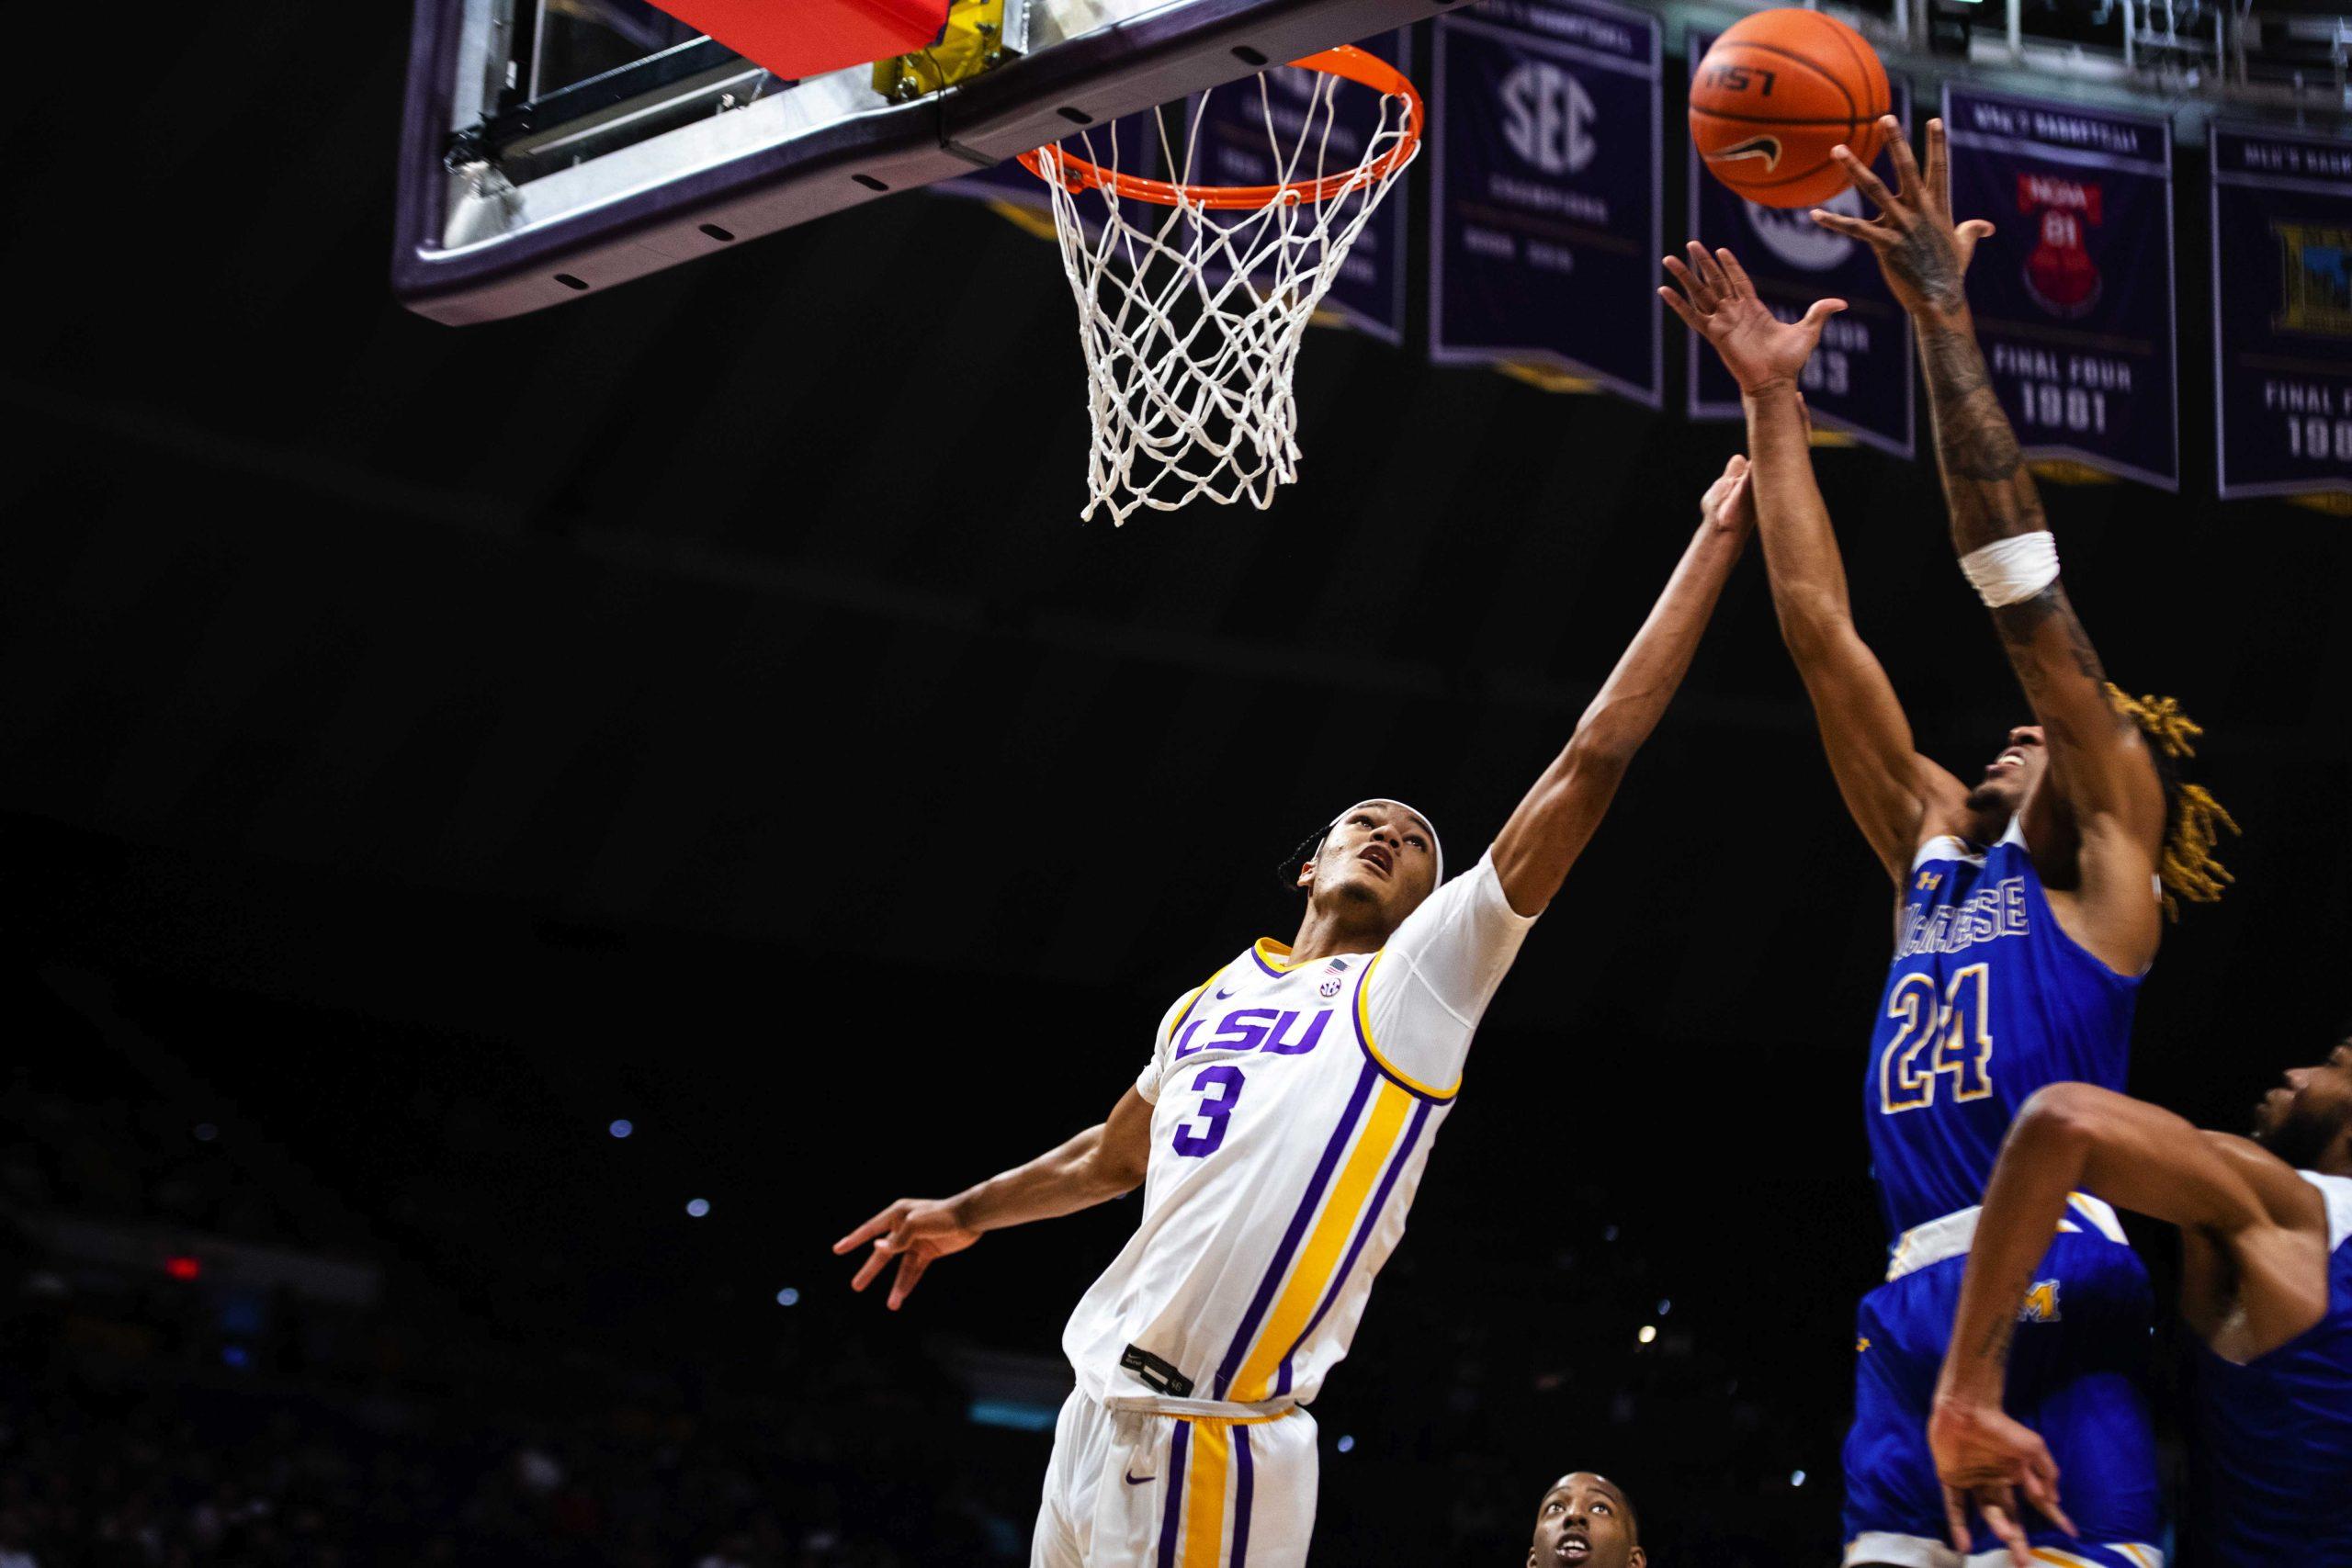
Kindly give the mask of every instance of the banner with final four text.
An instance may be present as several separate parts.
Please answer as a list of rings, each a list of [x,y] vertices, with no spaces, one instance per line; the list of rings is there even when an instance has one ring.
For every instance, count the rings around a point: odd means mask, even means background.
[[[1849,309],[1831,318],[1803,377],[1803,390],[1816,426],[1848,434],[1863,445],[1906,457],[1915,454],[1914,344],[1906,317],[1886,285],[1868,245],[1819,228],[1803,209],[1773,209],[1748,201],[1705,172],[1694,143],[1690,147],[1688,235],[1708,246],[1731,248],[1756,285],[1759,299],[1782,321],[1796,321],[1818,299],[1843,298]],[[1688,412],[1693,420],[1738,420],[1743,413],[1737,384],[1694,334],[1685,333],[1690,367]],[[1852,216],[1871,216],[1870,206],[1850,186],[1824,204],[1829,210]],[[1891,77],[1894,113],[1907,130],[1913,121],[1909,82],[1898,75]],[[1701,62],[1718,35],[1694,27],[1687,32],[1689,61]],[[1882,179],[1894,183],[1892,156],[1883,152],[1873,167]],[[1669,248],[1680,254],[1679,236]]]
[[[2211,131],[2219,493],[2223,497],[2352,491],[2352,141],[2216,124]]]
[[[1475,14],[1446,15],[1434,24],[1430,352],[1439,363],[1528,364],[1588,378],[1655,409],[1663,400],[1663,309],[1653,291],[1659,280],[1662,159],[1661,28],[1655,17],[1596,0],[1485,0]]]
[[[1995,386],[2028,457],[2065,458],[2172,491],[2178,487],[2171,135],[2169,119],[1946,86],[1944,98],[1953,218],[1988,220],[1996,230],[1975,252],[1965,281],[1969,301]]]

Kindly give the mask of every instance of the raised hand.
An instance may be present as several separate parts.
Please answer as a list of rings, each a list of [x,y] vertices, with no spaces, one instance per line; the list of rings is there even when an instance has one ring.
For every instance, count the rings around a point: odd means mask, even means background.
[[[1661,287],[1658,295],[1691,331],[1709,341],[1744,392],[1755,392],[1778,382],[1794,386],[1798,375],[1815,349],[1828,317],[1848,308],[1843,299],[1817,300],[1797,323],[1781,322],[1761,301],[1743,267],[1727,248],[1712,254],[1695,241],[1688,243],[1689,264],[1669,254],[1663,262],[1682,290]]]
[[[1743,455],[1733,455],[1722,474],[1702,495],[1701,502],[1702,522],[1715,532],[1745,536],[1755,528],[1756,517],[1748,459]]]
[[[1895,117],[1886,116],[1879,123],[1896,171],[1898,190],[1893,192],[1844,145],[1832,152],[1856,188],[1878,208],[1878,218],[1867,220],[1815,209],[1809,213],[1816,225],[1871,245],[1893,292],[1913,316],[1953,317],[1966,310],[1962,278],[1976,244],[1995,231],[1991,222],[1975,219],[1955,226],[1951,216],[1945,131],[1941,119],[1929,119],[1927,128],[1927,161],[1924,177]]]
[[[950,1202],[935,1200],[900,1199],[832,1245],[833,1253],[840,1257],[870,1241],[873,1248],[850,1282],[854,1292],[864,1292],[895,1256],[899,1260],[887,1301],[889,1310],[898,1311],[933,1261],[971,1247],[982,1234],[963,1224]]]
[[[2031,1568],[2033,1558],[2015,1495],[2021,1490],[2030,1504],[2072,1536],[2076,1530],[2060,1505],[2057,1485],[2060,1470],[2041,1437],[1994,1405],[1947,1396],[1938,1398],[1928,1427],[1929,1445],[1943,1492],[1948,1523],[1955,1550],[1965,1557],[1971,1549],[1966,1510],[1973,1502],[1994,1534],[2006,1545],[2015,1568]]]

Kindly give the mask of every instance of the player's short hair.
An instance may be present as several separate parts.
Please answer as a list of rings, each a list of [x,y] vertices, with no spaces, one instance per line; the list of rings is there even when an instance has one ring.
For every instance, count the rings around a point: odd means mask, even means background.
[[[2147,739],[2165,800],[2166,818],[2158,870],[2166,916],[2177,920],[2180,902],[2216,903],[2233,878],[2215,855],[2221,830],[2242,832],[2230,814],[2204,785],[2184,779],[2180,763],[2195,755],[2195,743],[2205,731],[2182,711],[2177,698],[2150,694],[2133,698],[2110,681],[2104,689],[2117,712],[2136,723]]]
[[[1296,881],[1300,867],[1318,854],[1323,842],[1347,815],[1362,805],[1381,804],[1395,806],[1420,821],[1430,836],[1433,863],[1433,886],[1443,882],[1444,858],[1442,845],[1425,813],[1392,797],[1366,797],[1345,809],[1300,841],[1275,871],[1281,886],[1289,891],[1301,891]]]

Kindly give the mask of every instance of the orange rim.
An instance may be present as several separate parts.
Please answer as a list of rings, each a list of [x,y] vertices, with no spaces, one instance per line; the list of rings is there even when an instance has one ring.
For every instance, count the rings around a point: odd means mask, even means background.
[[[1106,188],[1128,198],[1161,205],[1222,209],[1264,209],[1287,195],[1296,202],[1324,203],[1366,183],[1384,180],[1412,159],[1420,141],[1424,111],[1421,98],[1409,81],[1388,62],[1351,46],[1339,46],[1290,62],[1294,67],[1335,74],[1407,101],[1407,116],[1403,138],[1383,156],[1357,168],[1305,184],[1239,186],[1182,185],[1119,174],[1064,152],[1056,152],[1062,185],[1072,191]],[[1051,180],[1041,166],[1041,149],[1019,154],[1018,161],[1038,177]]]

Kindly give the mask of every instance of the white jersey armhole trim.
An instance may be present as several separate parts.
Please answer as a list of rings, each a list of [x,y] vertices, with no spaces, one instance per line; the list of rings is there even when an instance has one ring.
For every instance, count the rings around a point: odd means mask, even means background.
[[[1915,872],[1933,861],[1949,860],[1982,865],[1984,855],[1973,852],[1966,841],[1954,835],[1933,836],[1916,850],[1910,863],[1911,870]]]
[[[1463,1080],[1459,1075],[1451,1085],[1442,1089],[1423,1084],[1399,1069],[1383,1055],[1376,1044],[1369,1016],[1368,993],[1373,976],[1388,952],[1385,949],[1374,954],[1357,984],[1353,1013],[1358,1040],[1371,1061],[1388,1079],[1425,1100],[1447,1103],[1458,1094]],[[1432,990],[1430,997],[1448,1015],[1461,1020]]]
[[[2329,1229],[2328,1250],[2332,1254],[2352,1235],[2352,1179],[2308,1170],[2299,1170],[2297,1174],[2319,1190],[2325,1203]]]

